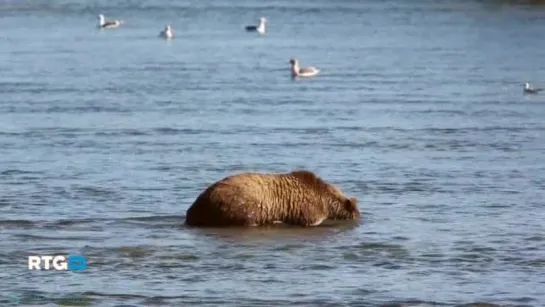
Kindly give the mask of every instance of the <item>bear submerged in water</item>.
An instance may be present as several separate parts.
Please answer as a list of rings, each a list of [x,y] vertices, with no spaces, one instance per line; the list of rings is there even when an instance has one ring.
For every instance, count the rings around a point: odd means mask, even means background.
[[[226,177],[210,186],[199,195],[186,213],[186,226],[214,227],[241,226],[259,226],[281,222],[288,225],[311,226],[320,225],[325,219],[338,220],[356,220],[360,218],[360,214],[356,198],[348,198],[336,187],[326,182],[312,172],[304,170],[300,170],[281,174],[243,173]]]

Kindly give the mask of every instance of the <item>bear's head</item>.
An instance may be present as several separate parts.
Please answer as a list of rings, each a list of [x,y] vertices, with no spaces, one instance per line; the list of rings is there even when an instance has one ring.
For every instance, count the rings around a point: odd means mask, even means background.
[[[320,191],[322,201],[327,203],[329,212],[328,219],[337,220],[356,220],[360,218],[360,213],[357,199],[353,197],[347,197],[342,193],[340,189],[333,185],[326,182],[312,172],[303,170],[301,170],[290,173],[303,182],[305,182],[307,185]]]
[[[343,196],[334,201],[330,205],[329,210],[329,214],[328,218],[334,220],[356,220],[360,218],[360,213],[357,202],[357,199],[353,197],[349,198]]]

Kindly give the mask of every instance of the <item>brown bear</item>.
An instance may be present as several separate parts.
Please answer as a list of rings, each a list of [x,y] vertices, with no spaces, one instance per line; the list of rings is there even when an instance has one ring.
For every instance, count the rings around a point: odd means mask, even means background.
[[[243,173],[229,176],[213,184],[201,193],[186,213],[186,225],[191,226],[214,227],[239,226],[260,226],[269,224],[282,223],[290,225],[311,226],[320,225],[325,219],[340,220],[355,220],[361,218],[356,198],[348,198],[336,187],[326,182],[312,172],[304,170],[297,170],[289,173],[278,174],[264,173]]]

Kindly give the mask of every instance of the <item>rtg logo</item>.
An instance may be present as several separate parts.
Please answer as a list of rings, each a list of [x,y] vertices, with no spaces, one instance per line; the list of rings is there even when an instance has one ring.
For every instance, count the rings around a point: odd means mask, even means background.
[[[55,256],[28,256],[28,266],[29,270],[50,270],[52,266],[54,270],[66,271],[64,270],[76,271],[85,270],[87,266],[87,262],[85,257],[80,255],[70,255],[66,256],[60,255]],[[40,265],[43,263],[43,266]]]

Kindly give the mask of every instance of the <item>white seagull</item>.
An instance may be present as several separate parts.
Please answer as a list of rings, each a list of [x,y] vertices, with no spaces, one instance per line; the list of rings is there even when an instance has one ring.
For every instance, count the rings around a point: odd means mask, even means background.
[[[257,32],[261,34],[262,36],[265,32],[265,25],[267,22],[266,18],[262,17],[260,18],[260,22],[258,26],[253,25],[245,27],[246,31],[251,32]]]
[[[159,36],[164,38],[169,39],[173,37],[173,32],[171,26],[172,25],[166,25],[163,31],[160,32]]]
[[[524,86],[524,90],[523,88],[524,93],[532,94],[536,94],[544,89],[540,88],[535,88],[531,87],[529,83],[525,83]]]
[[[124,21],[117,20],[109,21],[105,21],[104,15],[100,14],[98,16],[99,22],[98,27],[102,29],[103,28],[116,28],[120,26],[123,22]]]
[[[301,68],[300,69],[298,60],[294,58],[290,59],[292,77],[311,77],[317,75],[320,71],[320,70],[314,67],[310,66],[310,67]]]

